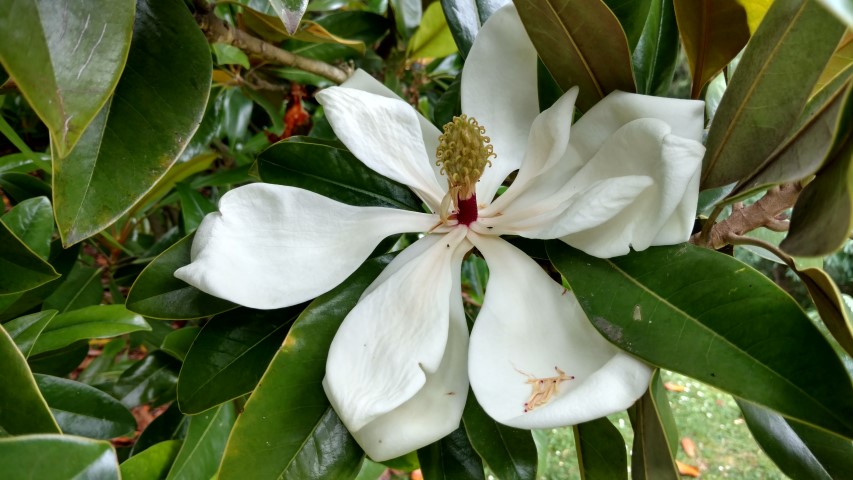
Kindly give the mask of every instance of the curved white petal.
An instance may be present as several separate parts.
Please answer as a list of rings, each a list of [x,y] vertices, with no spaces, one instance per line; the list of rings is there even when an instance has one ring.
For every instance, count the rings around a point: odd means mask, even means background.
[[[469,377],[474,393],[486,412],[497,421],[518,428],[549,428],[576,424],[605,416],[627,408],[646,391],[651,374],[651,369],[610,344],[590,324],[571,292],[566,292],[531,259],[503,240],[475,235],[469,237],[486,258],[490,273],[485,301],[472,330],[469,349]],[[525,413],[525,404],[533,392],[533,385],[527,383],[531,377],[544,378],[557,376],[555,366],[575,378],[558,384],[556,392],[548,402]]]
[[[411,187],[433,211],[438,211],[444,192],[438,181],[430,164],[435,152],[427,152],[417,115],[413,108],[401,100],[389,98],[352,88],[330,87],[318,93],[316,97],[323,106],[326,115],[337,136],[359,160],[378,173]]]
[[[524,29],[514,5],[508,4],[491,15],[478,34],[463,67],[461,91],[462,112],[475,118],[484,126],[497,156],[492,161],[492,166],[486,169],[477,186],[478,203],[488,204],[507,175],[520,167],[527,145],[528,134],[533,121],[539,113],[538,103],[536,63],[537,54]]]
[[[464,367],[467,336],[459,302],[458,277],[462,258],[471,245],[465,240],[466,229],[460,228],[443,235],[429,235],[416,242],[417,255],[401,255],[388,266],[393,273],[370,287],[371,291],[362,297],[341,325],[330,348],[324,385],[328,398],[345,425],[374,460],[388,459],[437,440],[457,427],[464,401],[467,384]],[[424,418],[410,417],[415,410]]]
[[[441,167],[435,163],[435,154],[439,143],[438,141],[441,131],[422,115],[416,111],[417,118],[420,126],[426,152],[435,176],[440,186],[444,187],[446,184],[446,178],[440,173]],[[361,69],[357,69],[350,78],[340,86],[361,90],[392,99],[402,100],[399,96],[369,74]]]
[[[174,276],[208,293],[251,308],[270,309],[298,304],[328,291],[346,278],[360,265],[383,238],[396,233],[426,231],[438,221],[438,216],[387,208],[349,206],[305,190],[284,186],[256,183],[232,190],[220,199],[219,211],[206,216],[196,234],[192,250],[192,263],[177,270]]]
[[[670,126],[673,135],[701,142],[704,123],[704,102],[696,100],[673,99],[614,91],[599,102],[575,123],[568,153],[583,162],[589,160],[602,146],[607,138],[625,125],[637,119],[648,118],[661,120]]]

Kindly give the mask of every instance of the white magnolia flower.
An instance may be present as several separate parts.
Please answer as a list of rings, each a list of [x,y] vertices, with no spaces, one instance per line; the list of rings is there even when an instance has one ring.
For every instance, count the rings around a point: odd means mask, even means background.
[[[341,87],[329,88],[317,95],[336,134],[355,156],[378,173],[411,187],[433,213],[345,205],[299,188],[261,184],[240,187],[222,197],[219,212],[207,216],[196,234],[191,263],[175,275],[206,292],[252,308],[280,308],[309,300],[337,286],[361,264],[384,237],[400,232],[428,232],[396,257],[366,291],[341,326],[330,348],[324,387],[335,410],[366,452],[375,460],[388,460],[440,439],[458,427],[470,382],[480,404],[496,421],[520,428],[546,428],[588,421],[629,407],[647,388],[651,369],[610,344],[591,326],[573,295],[554,282],[535,262],[499,236],[518,235],[535,239],[559,239],[590,254],[607,257],[688,240],[695,212],[702,148],[703,103],[619,93],[610,94],[570,128],[577,89],[567,92],[549,109],[539,114],[536,87],[536,54],[511,3],[494,14],[484,25],[464,65],[461,96],[466,115],[441,132],[369,75],[359,71]],[[486,258],[490,273],[485,300],[469,338],[461,301],[460,264],[473,246]],[[493,200],[499,186],[514,169],[519,173],[505,193]]]

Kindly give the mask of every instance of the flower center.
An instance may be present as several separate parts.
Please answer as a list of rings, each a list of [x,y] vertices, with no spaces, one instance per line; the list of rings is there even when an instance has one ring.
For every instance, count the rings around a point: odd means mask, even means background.
[[[463,114],[454,118],[442,128],[444,133],[439,137],[439,145],[436,152],[437,165],[441,166],[441,173],[447,176],[448,186],[448,193],[442,202],[441,215],[443,222],[449,218],[451,201],[456,212],[456,217],[460,224],[468,225],[477,220],[476,184],[486,167],[491,165],[489,158],[496,157],[489,137],[484,135],[486,129],[472,117]]]

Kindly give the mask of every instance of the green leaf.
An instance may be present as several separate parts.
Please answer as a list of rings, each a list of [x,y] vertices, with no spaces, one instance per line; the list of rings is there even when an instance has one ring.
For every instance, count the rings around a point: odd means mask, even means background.
[[[678,435],[675,422],[660,375],[659,369],[652,376],[649,389],[629,411],[634,432],[634,441],[631,458],[631,470],[633,479],[668,479],[679,480],[678,468],[675,463],[675,457],[678,446]]]
[[[31,369],[34,373],[38,373],[56,376],[66,376],[76,369],[87,356],[89,351],[88,340],[80,340],[69,345],[59,349],[43,353],[29,357],[27,361]]]
[[[804,422],[847,436],[853,435],[853,387],[847,373],[832,348],[793,299],[764,276],[729,256],[687,244],[668,247],[658,247],[607,260],[592,257],[556,241],[547,243],[551,260],[568,281],[593,325],[614,344],[654,365],[681,373]]]
[[[177,269],[190,263],[191,250],[194,234],[190,234],[179,241],[157,257],[140,273],[130,290],[126,302],[128,309],[153,319],[193,319],[206,317],[236,308],[235,304],[207,294],[174,277],[174,273]]]
[[[489,417],[477,402],[473,394],[469,392],[462,419],[469,440],[476,453],[495,475],[502,480],[532,480],[536,478],[538,457],[536,446],[530,431],[515,428],[499,424]]]
[[[466,57],[481,26],[500,5],[500,2],[494,2],[487,0],[463,1],[441,0],[441,5],[448,25],[462,57]]]
[[[243,51],[236,47],[225,43],[215,43],[211,45],[218,65],[239,65],[247,69],[251,68],[248,57]]]
[[[853,4],[848,0],[818,0],[823,6],[833,13],[836,17],[844,22],[848,28],[853,28]]]
[[[653,0],[604,0],[604,2],[618,19],[624,31],[631,51],[634,51],[645,28],[652,6]]]
[[[41,333],[58,312],[54,310],[47,310],[17,318],[3,325],[22,353],[25,358],[29,357],[33,346]]]
[[[638,93],[659,96],[664,96],[668,91],[676,68],[680,46],[678,30],[673,4],[673,0],[652,0],[648,12],[642,31],[632,55],[632,62],[634,74],[636,78]]]
[[[419,25],[409,41],[407,49],[407,57],[411,59],[438,58],[444,57],[458,51],[454,39],[444,15],[441,3],[436,2],[429,5],[425,12]]]
[[[292,322],[302,310],[302,305],[279,310],[261,311],[242,308],[215,317],[204,326],[189,351],[180,373],[177,392],[179,405],[183,413],[195,414],[250,392],[254,389],[285,337]]]
[[[175,404],[172,404],[162,413],[153,420],[138,437],[131,450],[131,456],[135,456],[141,453],[159,443],[171,440],[181,440],[185,437],[188,426],[188,417],[182,414]]]
[[[0,252],[0,269],[3,273],[0,277],[0,296],[22,292],[33,289],[59,277],[53,267],[34,252],[6,226],[5,222],[0,222],[0,245],[4,245]]]
[[[220,478],[238,477],[296,479],[343,478],[357,474],[364,454],[330,407],[322,386],[329,346],[346,314],[353,308],[364,290],[390,261],[393,255],[387,255],[368,261],[335,289],[319,297],[306,308],[291,328],[283,344],[248,401],[244,411],[238,419],[225,452],[220,471]]]
[[[3,377],[0,383],[0,430],[12,435],[21,435],[35,433],[60,433],[59,427],[51,414],[47,404],[39,391],[33,376],[24,357],[7,332],[0,325],[0,363],[3,367]],[[0,447],[0,459],[4,453],[4,449]],[[0,471],[7,472],[3,467]]]
[[[104,290],[101,281],[103,269],[87,267],[77,262],[68,274],[60,286],[49,296],[45,299],[42,309],[57,309],[60,313],[100,304],[103,298]]]
[[[177,189],[180,199],[182,220],[183,219],[184,232],[192,232],[196,230],[206,215],[216,211],[216,206],[209,200],[201,195],[198,191],[194,190],[184,183],[177,183]]]
[[[183,362],[193,342],[201,331],[201,327],[193,327],[187,326],[178,329],[168,334],[164,339],[161,348],[164,352]]]
[[[421,201],[405,186],[381,176],[367,167],[339,144],[306,137],[294,137],[278,143],[263,151],[257,161],[258,173],[264,182],[293,186],[312,191],[346,204],[366,206],[384,206],[421,211]]]
[[[35,380],[52,413],[63,433],[104,440],[126,435],[132,435],[136,427],[136,421],[128,410],[112,397],[98,389],[76,381],[57,377],[37,374]]]
[[[792,478],[825,479],[844,479],[853,469],[853,442],[835,436],[800,423],[788,420],[773,412],[741,399],[735,399],[742,412],[752,435],[766,453],[784,473]]]
[[[124,480],[142,480],[165,479],[180,449],[183,442],[180,440],[168,440],[154,445],[143,452],[128,459],[120,465],[121,478]]]
[[[53,233],[53,212],[49,200],[45,197],[35,197],[21,202],[3,215],[0,219],[12,233],[42,259],[47,260],[50,253],[51,238]]]
[[[51,132],[52,143],[61,157],[67,155],[78,141],[86,128],[105,104],[115,88],[128,57],[136,2],[129,0],[114,1],[105,4],[97,0],[87,0],[60,6],[50,0],[4,2],[0,8],[0,62],[15,81],[21,92]]]
[[[5,191],[6,195],[18,202],[21,202],[27,199],[42,196],[51,196],[51,186],[38,178],[27,174],[14,172],[8,172],[6,173],[0,173],[0,187]]]
[[[50,156],[42,153],[31,152],[27,153],[22,152],[6,155],[0,158],[0,173],[8,172],[25,173],[30,173],[41,169],[42,170],[50,171]]]
[[[63,480],[74,479],[101,480],[120,480],[119,471],[115,452],[109,442],[93,440],[65,435],[46,435],[42,434],[5,438],[0,438],[0,469],[6,478],[16,479]]]
[[[188,430],[182,446],[167,476],[167,480],[189,478],[207,479],[212,477],[216,474],[227,440],[235,421],[236,415],[233,403],[226,403],[201,414],[190,417]]]
[[[627,40],[617,18],[601,0],[516,0],[515,3],[522,21],[541,59],[562,90],[566,91],[575,86],[580,87],[576,105],[582,111],[588,111],[592,106],[614,90],[635,92],[635,85],[631,67],[631,56]],[[553,48],[558,44],[562,48]]]
[[[847,89],[836,128],[832,146],[829,150],[824,165],[813,180],[804,188],[797,199],[791,218],[789,233],[780,245],[783,250],[795,256],[821,256],[830,254],[840,248],[847,241],[853,225],[853,157],[853,83]]]
[[[308,0],[268,0],[274,10],[281,20],[290,35],[294,35],[307,8],[308,4]]]
[[[627,459],[625,449],[625,441],[618,429],[606,418],[606,417],[573,426],[579,467],[583,478],[587,480],[599,480],[627,479]]]
[[[118,354],[126,347],[127,341],[122,338],[116,338],[104,345],[99,355],[91,360],[87,366],[81,371],[77,378],[78,381],[91,385],[101,384],[104,383],[104,377],[109,376],[113,379],[117,379],[124,367],[114,365]]]
[[[107,338],[136,331],[152,329],[142,317],[129,311],[122,305],[96,305],[57,315],[41,333],[31,351],[31,355],[58,349],[69,345],[78,340],[96,338]]]
[[[173,165],[162,178],[160,178],[152,189],[147,192],[143,198],[139,200],[132,210],[131,215],[137,210],[165,196],[174,188],[177,183],[185,180],[189,177],[197,173],[207,170],[218,156],[213,153],[201,153],[185,161],[182,161]]]
[[[102,230],[128,211],[169,169],[186,146],[200,122],[205,109],[210,87],[211,58],[207,42],[184,3],[167,0],[143,0],[138,3],[133,38],[125,70],[114,94],[84,133],[75,149],[68,153],[58,150],[53,157],[54,206],[61,237],[65,245],[74,244]]]
[[[750,39],[750,34],[746,11],[742,5],[736,0],[673,0],[675,13],[685,52],[689,61],[692,80],[691,98],[698,99],[704,86],[740,52]]]
[[[814,0],[776,0],[768,12],[749,44],[720,104],[709,132],[705,157],[703,161],[702,188],[711,188],[737,181],[756,169],[779,145],[789,134],[805,104],[823,68],[833,53],[844,32],[844,27]]]
[[[454,116],[459,116],[461,113],[461,74],[460,72],[439,99],[435,106],[433,114],[434,119],[433,123],[440,128],[444,125],[451,122]]]
[[[483,465],[482,461],[473,448],[466,435],[464,427],[460,427],[444,438],[432,444],[418,450],[418,458],[424,480],[462,480],[466,479],[485,480]]]
[[[148,403],[154,406],[162,404],[174,399],[177,380],[177,373],[181,363],[162,352],[154,351],[125,371],[114,385],[113,394],[125,407],[129,408]]]
[[[794,270],[806,287],[822,320],[831,334],[839,344],[849,355],[853,356],[853,327],[842,295],[838,287],[829,275],[823,270],[819,268],[805,268]]]

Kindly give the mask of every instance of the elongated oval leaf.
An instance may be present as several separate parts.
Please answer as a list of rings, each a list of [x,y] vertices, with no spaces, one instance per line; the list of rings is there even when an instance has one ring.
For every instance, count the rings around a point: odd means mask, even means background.
[[[630,50],[634,51],[645,28],[652,4],[655,0],[636,0],[632,1],[616,0],[604,0],[604,2],[610,9],[618,19],[625,33]]]
[[[579,467],[582,473],[582,478],[589,480],[604,480],[627,479],[627,458],[625,452],[625,441],[618,429],[605,417],[573,426]]]
[[[658,370],[654,374],[651,380],[649,389],[629,411],[634,432],[634,440],[631,458],[632,478],[653,480],[662,479],[670,479],[677,480],[679,476],[675,460],[678,442],[678,436],[673,415]]]
[[[417,29],[409,41],[407,51],[408,58],[413,59],[436,58],[444,57],[458,51],[440,3],[436,2],[430,5],[426,10]]]
[[[814,85],[844,32],[844,26],[814,0],[775,0],[748,46],[720,104],[708,135],[706,154],[703,163],[702,188],[718,187],[739,180],[754,170],[773,152],[794,126]]]
[[[36,341],[46,327],[58,312],[55,310],[46,310],[44,311],[35,313],[17,318],[3,325],[22,353],[25,358],[29,356]]]
[[[831,277],[823,270],[819,268],[804,268],[795,272],[803,282],[809,293],[821,318],[829,331],[839,344],[849,355],[853,356],[853,326],[840,290]]]
[[[259,311],[242,308],[217,316],[206,324],[190,348],[180,373],[177,393],[179,406],[184,413],[195,414],[250,392],[254,389],[285,337],[289,327],[302,308],[298,306],[279,310]]]
[[[96,305],[57,315],[42,332],[32,348],[31,355],[61,348],[79,340],[95,338],[107,338],[131,332],[152,329],[142,317],[129,311],[122,305]]]
[[[244,411],[237,421],[221,465],[220,478],[246,478],[315,479],[354,476],[358,471],[364,454],[330,406],[322,386],[329,345],[347,313],[354,307],[362,292],[379,274],[393,256],[387,255],[368,261],[335,289],[319,297],[306,308],[291,328],[283,344],[247,403]]]
[[[515,3],[523,23],[541,59],[564,92],[574,86],[580,86],[576,105],[585,112],[610,92],[617,90],[636,92],[631,66],[631,56],[625,34],[616,17],[601,0],[516,0]]]
[[[350,153],[337,143],[304,137],[295,137],[270,147],[259,155],[257,164],[260,177],[264,182],[293,186],[309,190],[350,205],[377,206],[386,206],[421,211],[421,201],[405,186],[381,176],[368,168]]]
[[[72,479],[101,480],[120,480],[119,469],[115,452],[108,442],[66,435],[27,435],[0,439],[0,470],[6,478],[16,479],[63,480]]]
[[[0,222],[0,245],[4,245],[0,252],[0,272],[4,272],[0,276],[0,296],[18,293],[33,289],[59,277],[53,267],[32,250],[7,227],[5,223]]]
[[[116,86],[127,59],[134,19],[135,0],[118,0],[105,3],[97,0],[89,0],[58,4],[51,0],[13,1],[0,3],[0,61],[51,133],[52,141],[60,156],[64,156],[74,147],[85,129],[104,105]]]
[[[59,427],[51,414],[47,404],[39,391],[33,376],[24,357],[7,332],[0,325],[0,363],[3,367],[3,378],[0,382],[0,430],[12,435],[21,435],[33,433],[60,433]]]
[[[123,372],[113,388],[113,394],[125,407],[130,408],[147,403],[158,405],[174,400],[179,366],[179,362],[161,351],[155,351],[150,354]]]
[[[209,93],[211,73],[211,59],[208,45],[189,11],[182,2],[167,0],[143,0],[138,3],[133,39],[125,70],[113,96],[85,131],[75,149],[66,155],[56,150],[53,157],[54,207],[61,236],[65,245],[74,244],[102,230],[131,208],[170,168],[187,144],[201,121]]]
[[[452,35],[462,57],[466,57],[481,26],[497,8],[502,5],[503,1],[477,0],[441,0],[441,5]]]
[[[177,242],[150,263],[137,278],[128,294],[126,304],[128,309],[154,319],[195,319],[213,315],[236,308],[235,304],[207,294],[174,277],[174,273],[177,269],[190,263],[192,242],[194,237],[194,232]]]
[[[460,427],[444,438],[432,444],[418,450],[418,458],[424,480],[485,480],[483,465],[482,461],[471,445],[463,427]]]
[[[54,417],[64,433],[98,439],[107,440],[124,435],[131,435],[136,427],[136,421],[128,410],[112,397],[98,389],[76,381],[45,375],[35,375],[36,382]]]
[[[568,281],[592,323],[611,342],[654,365],[682,373],[788,416],[849,437],[853,435],[853,389],[850,378],[832,348],[793,299],[764,276],[729,256],[690,245],[658,247],[607,260],[591,257],[558,241],[548,243],[550,259]]]
[[[103,270],[99,268],[87,267],[77,262],[72,269],[66,276],[60,286],[49,296],[45,300],[42,308],[58,310],[60,313],[100,304],[103,298],[103,287],[101,280]]]
[[[632,54],[632,65],[637,84],[637,92],[650,95],[663,96],[668,92],[674,73],[678,58],[678,54],[680,47],[678,31],[673,4],[673,0],[652,0],[648,10],[648,14],[640,36]]]
[[[167,440],[154,445],[143,452],[128,459],[120,465],[121,476],[123,480],[142,480],[161,479],[166,477],[183,443],[181,440]]]
[[[50,202],[46,197],[35,197],[21,202],[5,214],[0,219],[10,231],[42,259],[47,260],[50,253],[51,238],[53,233],[53,214]]]
[[[234,404],[227,403],[198,415],[190,417],[188,430],[182,446],[167,476],[167,480],[189,478],[207,479],[212,478],[217,471],[227,440],[235,421],[236,414]]]

